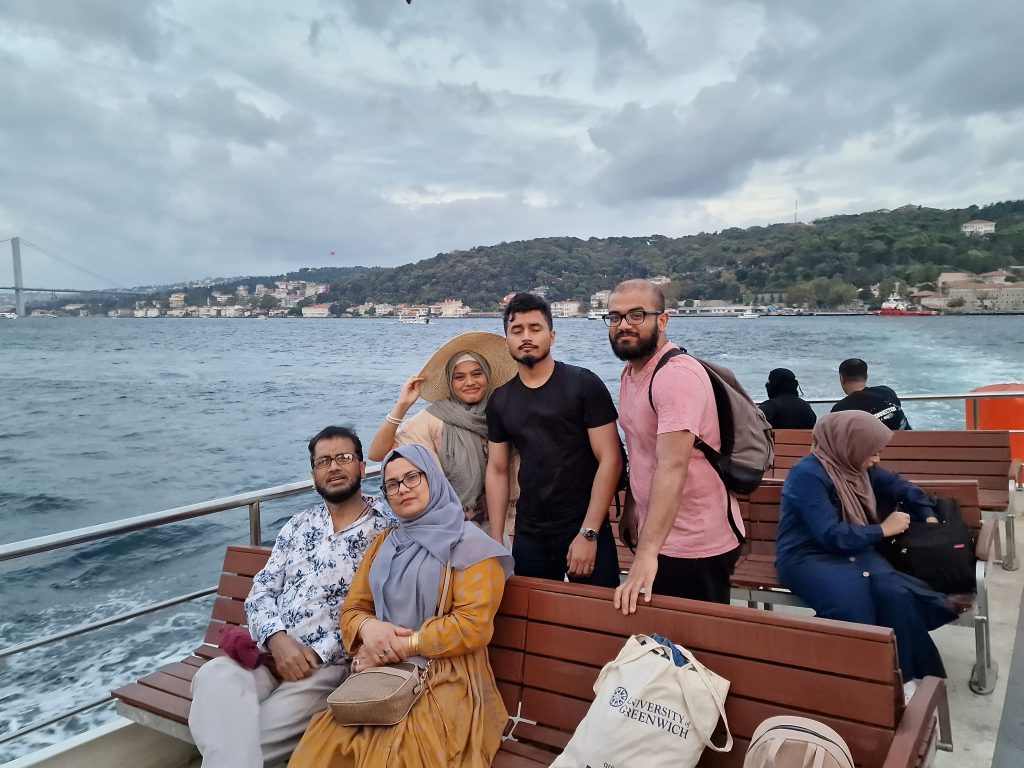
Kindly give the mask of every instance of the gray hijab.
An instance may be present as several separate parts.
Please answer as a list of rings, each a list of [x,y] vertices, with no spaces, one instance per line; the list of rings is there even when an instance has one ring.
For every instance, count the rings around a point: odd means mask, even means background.
[[[513,562],[510,552],[466,520],[459,499],[430,452],[424,446],[413,444],[394,449],[383,459],[382,473],[392,459],[402,456],[424,473],[429,489],[427,508],[414,519],[399,519],[399,525],[383,542],[370,568],[369,579],[377,619],[417,631],[436,611],[443,568],[450,561],[455,571],[461,571],[489,558],[498,557],[507,578],[512,574]],[[410,661],[425,663],[419,656]]]
[[[475,506],[483,493],[486,467],[486,456],[483,448],[487,433],[485,410],[490,391],[491,369],[485,358],[474,352],[457,352],[450,358],[446,367],[446,376],[450,393],[452,393],[452,382],[457,362],[467,355],[473,358],[483,369],[488,379],[488,394],[478,403],[470,405],[463,402],[451,394],[446,399],[438,401],[425,409],[444,422],[440,455],[441,465],[445,475],[454,487],[463,507],[467,508]]]

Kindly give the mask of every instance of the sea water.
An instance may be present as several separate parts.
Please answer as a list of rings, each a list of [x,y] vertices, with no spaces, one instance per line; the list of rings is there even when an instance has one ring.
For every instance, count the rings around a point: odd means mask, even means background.
[[[0,542],[11,542],[308,478],[307,439],[327,424],[352,424],[368,445],[406,378],[419,370],[433,350],[456,334],[472,330],[501,332],[501,319],[444,320],[425,325],[401,325],[393,320],[330,319],[316,320],[38,319],[0,321]],[[836,367],[846,357],[861,357],[870,363],[870,383],[889,385],[901,394],[954,393],[989,384],[1024,381],[1024,317],[763,317],[754,322],[723,318],[672,318],[668,336],[695,354],[731,367],[755,399],[762,399],[769,369],[792,368],[807,397],[840,397]],[[225,545],[248,541],[247,514],[239,510],[0,564],[0,649],[216,584]],[[104,696],[106,692],[187,654],[201,642],[211,607],[207,599],[0,661],[0,735]],[[611,355],[604,324],[596,321],[556,320],[555,358],[593,369],[617,398],[622,363]],[[109,706],[0,748],[0,762],[115,716]],[[964,427],[964,404],[955,401],[904,405],[914,428],[959,429]],[[291,513],[317,500],[313,493],[263,505],[263,530],[268,543]]]

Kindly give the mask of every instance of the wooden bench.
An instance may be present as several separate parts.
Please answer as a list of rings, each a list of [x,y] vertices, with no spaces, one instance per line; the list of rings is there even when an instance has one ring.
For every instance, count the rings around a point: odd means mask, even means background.
[[[690,648],[710,667],[733,682],[726,708],[736,745],[730,754],[705,753],[700,765],[739,768],[753,730],[764,718],[787,712],[819,719],[836,729],[849,743],[859,768],[916,768],[931,764],[936,747],[951,748],[949,713],[945,683],[928,677],[905,707],[893,633],[887,629],[660,597],[628,618],[613,609],[608,589],[515,577],[507,585],[490,649],[491,664],[510,717],[509,733],[492,765],[501,768],[547,766],[567,742],[593,699],[592,686],[602,665],[613,658],[631,633],[659,632]],[[270,553],[264,548],[229,547],[213,613],[203,644],[190,656],[113,692],[120,715],[191,742],[186,724],[191,700],[189,684],[198,667],[221,653],[214,644],[224,623],[244,625],[243,603],[254,576]]]
[[[977,534],[976,561],[977,592],[948,596],[961,613],[958,624],[975,627],[976,657],[969,685],[975,693],[992,693],[997,677],[997,666],[991,655],[990,621],[987,582],[990,556],[997,529],[994,521],[983,521],[979,507],[977,482],[972,480],[923,480],[917,484],[932,495],[956,498],[960,503],[963,520]],[[782,483],[776,480],[766,482],[748,497],[741,500],[741,510],[747,532],[747,542],[732,577],[733,597],[748,601],[748,605],[763,604],[770,609],[774,604],[805,605],[800,599],[781,586],[775,568],[775,546],[780,510]]]
[[[1012,458],[1009,431],[940,431],[894,431],[892,440],[882,453],[882,465],[912,480],[945,479],[977,480],[981,510],[1004,521],[1005,547],[996,541],[993,562],[1000,562],[1006,570],[1015,570],[1017,566],[1014,524],[1015,514],[1024,514],[1024,472],[1021,461]],[[771,478],[783,479],[794,464],[810,452],[811,435],[809,430],[775,430],[775,465]]]

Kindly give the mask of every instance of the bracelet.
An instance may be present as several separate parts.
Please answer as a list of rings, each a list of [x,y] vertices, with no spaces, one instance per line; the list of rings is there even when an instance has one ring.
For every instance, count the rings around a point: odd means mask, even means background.
[[[376,617],[370,616],[366,616],[360,623],[357,627],[355,635],[354,640],[361,641],[361,637],[360,634],[363,627],[366,623]]]
[[[413,633],[410,637],[410,654],[415,656],[416,655],[420,655],[420,640],[418,631]]]
[[[398,426],[402,424],[403,420],[395,417],[393,417],[390,413],[385,416],[385,420],[393,425]]]

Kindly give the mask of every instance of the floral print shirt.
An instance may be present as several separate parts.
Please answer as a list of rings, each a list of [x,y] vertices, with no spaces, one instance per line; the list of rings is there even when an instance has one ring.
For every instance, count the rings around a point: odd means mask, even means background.
[[[253,587],[244,604],[251,634],[262,647],[275,632],[284,631],[316,652],[325,664],[343,663],[347,658],[341,639],[339,621],[342,607],[355,573],[367,549],[379,533],[397,522],[387,505],[379,498],[364,495],[365,512],[348,527],[335,533],[331,516],[325,504],[320,503],[292,517],[279,533],[267,564],[254,578]]]

